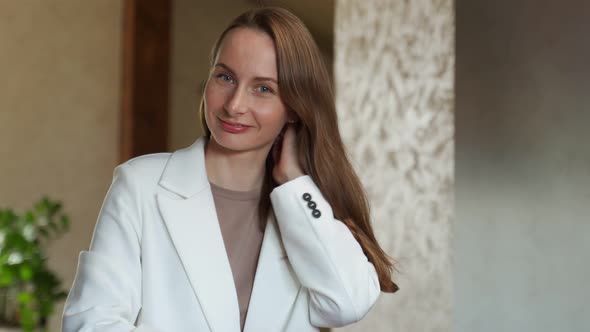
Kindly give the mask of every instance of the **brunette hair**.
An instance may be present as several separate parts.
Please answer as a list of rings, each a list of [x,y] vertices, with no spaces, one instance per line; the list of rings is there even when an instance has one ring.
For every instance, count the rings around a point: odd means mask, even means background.
[[[378,244],[370,223],[369,203],[364,189],[349,160],[339,132],[334,98],[330,78],[313,38],[301,20],[286,9],[273,7],[264,7],[250,10],[235,18],[221,34],[215,43],[211,53],[211,67],[213,68],[222,41],[229,31],[236,28],[249,28],[264,32],[272,38],[276,48],[280,97],[287,108],[295,112],[299,119],[295,127],[298,155],[303,171],[311,177],[331,206],[335,217],[346,225],[359,243],[368,259],[374,266],[377,272],[382,292],[395,292],[399,287],[390,279],[395,266],[392,261]],[[272,177],[273,161],[271,152],[266,161],[266,170],[259,208],[261,223],[265,223],[272,208],[269,195],[277,185]],[[206,136],[210,138],[211,133],[206,124],[204,97],[200,104],[201,124]]]

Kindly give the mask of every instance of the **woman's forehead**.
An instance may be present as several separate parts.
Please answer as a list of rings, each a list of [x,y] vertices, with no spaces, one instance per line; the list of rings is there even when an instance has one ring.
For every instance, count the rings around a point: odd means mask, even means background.
[[[221,43],[215,64],[222,63],[229,67],[239,75],[250,75],[277,78],[276,50],[272,38],[265,33],[261,31],[248,28],[236,28],[228,32]]]

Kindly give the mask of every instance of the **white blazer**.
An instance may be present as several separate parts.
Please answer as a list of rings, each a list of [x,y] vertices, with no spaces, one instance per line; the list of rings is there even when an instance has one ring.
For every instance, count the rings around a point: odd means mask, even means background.
[[[181,331],[240,332],[239,307],[231,270],[225,249],[205,168],[204,149],[207,138],[201,137],[189,147],[174,152],[143,155],[116,166],[112,183],[99,213],[89,250],[80,252],[77,273],[63,311],[63,331]],[[381,293],[375,268],[367,259],[358,243],[345,225],[334,217],[330,206],[310,176],[301,176],[274,189],[270,196],[276,218],[270,216],[265,230],[244,330],[248,332],[283,331],[301,332],[318,331],[320,327],[337,327],[353,323],[364,317]]]

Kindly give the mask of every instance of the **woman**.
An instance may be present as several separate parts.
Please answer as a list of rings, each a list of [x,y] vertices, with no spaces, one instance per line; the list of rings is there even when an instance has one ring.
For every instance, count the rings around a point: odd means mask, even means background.
[[[63,313],[63,330],[71,331],[318,331],[320,327],[338,327],[358,321],[369,311],[381,291],[394,292],[398,288],[391,280],[392,265],[376,241],[369,222],[368,204],[361,185],[348,160],[339,134],[333,96],[328,75],[312,38],[300,20],[284,9],[264,8],[247,12],[237,18],[222,34],[213,48],[211,69],[201,104],[201,119],[206,134],[189,147],[174,152],[140,156],[118,166],[100,213],[89,250],[81,253],[76,277]]]

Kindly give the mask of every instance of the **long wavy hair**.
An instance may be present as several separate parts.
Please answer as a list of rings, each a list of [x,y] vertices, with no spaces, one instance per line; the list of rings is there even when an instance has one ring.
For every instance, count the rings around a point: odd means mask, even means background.
[[[366,193],[350,162],[339,132],[334,97],[329,75],[313,37],[299,18],[287,10],[275,7],[264,7],[250,10],[235,18],[221,34],[215,43],[210,56],[212,69],[215,64],[221,42],[230,30],[237,28],[249,28],[264,32],[272,38],[276,48],[280,96],[287,108],[295,112],[299,119],[295,127],[298,158],[305,173],[311,177],[331,206],[335,217],[346,225],[359,243],[368,259],[376,267],[382,292],[395,292],[399,288],[391,279],[394,266],[392,261],[378,244],[371,226],[369,205]],[[266,161],[266,169],[259,206],[259,214],[262,225],[272,211],[270,193],[277,185],[272,176],[274,163],[270,152]],[[205,117],[205,99],[201,98],[200,113],[201,125],[207,137],[211,138],[211,133],[206,124]]]

